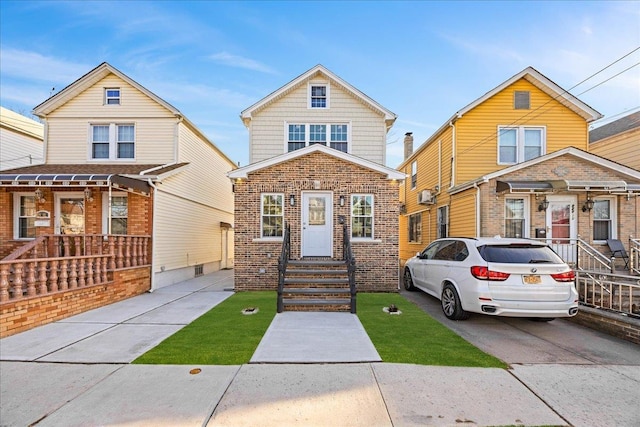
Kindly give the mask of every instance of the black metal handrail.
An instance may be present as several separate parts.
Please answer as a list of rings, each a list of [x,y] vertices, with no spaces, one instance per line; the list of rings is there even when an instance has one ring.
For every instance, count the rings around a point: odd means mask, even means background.
[[[350,297],[351,313],[356,314],[356,294],[357,294],[355,281],[356,261],[352,251],[348,229],[346,223],[343,226],[343,260],[345,261],[347,268],[350,291]]]
[[[284,227],[284,231],[282,247],[281,253],[278,259],[278,280],[277,303],[277,312],[279,313],[283,312],[284,307],[283,302],[283,293],[285,277],[287,266],[290,256],[290,228],[289,224],[285,222]]]

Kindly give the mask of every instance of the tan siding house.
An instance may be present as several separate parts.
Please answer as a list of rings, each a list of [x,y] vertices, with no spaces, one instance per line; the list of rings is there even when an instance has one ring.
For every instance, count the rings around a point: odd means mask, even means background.
[[[0,170],[32,165],[43,163],[43,143],[44,125],[38,122],[0,106]]]
[[[134,283],[135,292],[152,290],[219,269],[233,267],[233,226],[234,204],[232,186],[227,175],[236,165],[177,109],[107,63],[103,63],[35,108],[34,113],[46,122],[44,137],[45,164],[6,170],[0,174],[0,203],[8,208],[0,212],[0,255],[10,260],[0,266],[0,299],[7,304],[37,303],[53,290],[78,288],[75,311],[115,301],[131,294],[130,290],[107,297],[111,277],[116,277],[120,269],[135,269],[137,278],[113,283],[112,289]],[[25,254],[33,258],[43,255],[42,265],[24,264],[20,260]],[[6,279],[13,274],[24,274],[24,277]]]
[[[406,180],[399,190],[402,206],[401,227],[400,254],[402,264],[436,238],[452,236],[468,236],[544,237],[561,245],[570,246],[579,236],[607,254],[606,239],[621,239],[627,246],[631,236],[637,236],[640,231],[638,204],[640,172],[589,153],[588,125],[602,116],[596,111],[570,94],[530,66],[458,111],[414,152],[410,132],[405,138],[405,159],[398,169],[408,175],[417,170],[416,176]]]
[[[249,132],[250,164],[229,173],[235,189],[235,286],[237,290],[277,289],[279,284],[278,257],[286,247],[288,253],[287,262],[344,262],[345,245],[349,243],[356,260],[355,283],[357,290],[382,291],[396,291],[398,286],[397,262],[398,252],[398,184],[405,178],[404,173],[385,167],[386,134],[396,119],[395,115],[319,64],[242,112],[241,117]]]
[[[589,135],[589,151],[594,154],[625,165],[635,169],[640,170],[640,111],[628,115],[591,131]]]

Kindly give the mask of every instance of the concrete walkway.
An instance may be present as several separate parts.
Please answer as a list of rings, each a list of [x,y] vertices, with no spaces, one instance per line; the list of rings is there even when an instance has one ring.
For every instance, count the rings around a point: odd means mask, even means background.
[[[637,366],[519,365],[509,369],[440,367],[374,362],[380,359],[356,316],[350,314],[284,313],[276,316],[248,365],[218,366],[132,365],[128,363],[232,294],[233,271],[220,271],[0,340],[0,426],[291,426],[392,426],[515,425],[636,426],[640,424],[638,397],[640,370]]]

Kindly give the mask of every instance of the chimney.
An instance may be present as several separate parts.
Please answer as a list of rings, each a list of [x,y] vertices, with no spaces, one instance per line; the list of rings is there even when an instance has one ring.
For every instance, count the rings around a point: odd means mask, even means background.
[[[404,158],[405,160],[411,156],[413,152],[413,139],[412,132],[407,132],[406,134],[405,132],[404,143]]]

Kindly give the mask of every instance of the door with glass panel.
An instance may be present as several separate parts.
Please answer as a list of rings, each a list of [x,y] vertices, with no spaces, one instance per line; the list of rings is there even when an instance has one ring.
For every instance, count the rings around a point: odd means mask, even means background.
[[[302,196],[303,209],[302,210],[302,245],[301,252],[302,256],[319,256],[328,257],[332,256],[333,227],[332,226],[332,193],[327,193],[305,192]]]
[[[577,224],[576,201],[575,196],[547,196],[549,205],[546,211],[547,236],[547,241],[556,252],[568,263],[573,263],[577,260],[576,245],[577,231],[576,222]]]
[[[85,199],[83,193],[57,193],[55,198],[56,202],[55,207],[55,233],[64,235],[75,234],[84,234],[85,230]]]

